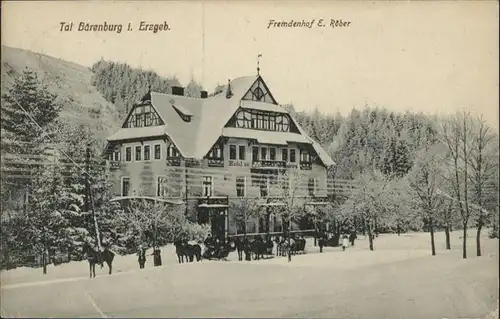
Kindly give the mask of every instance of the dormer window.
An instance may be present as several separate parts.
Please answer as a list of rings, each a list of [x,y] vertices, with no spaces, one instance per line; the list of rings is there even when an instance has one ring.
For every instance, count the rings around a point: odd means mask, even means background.
[[[192,113],[187,110],[187,109],[180,105],[172,105],[172,106],[184,122],[190,122],[193,115]]]

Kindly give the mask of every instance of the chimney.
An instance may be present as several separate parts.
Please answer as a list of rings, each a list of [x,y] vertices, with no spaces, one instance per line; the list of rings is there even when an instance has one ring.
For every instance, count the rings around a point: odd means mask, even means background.
[[[208,92],[206,91],[200,91],[200,96],[202,99],[206,99],[208,96]]]
[[[183,87],[173,86],[172,87],[172,95],[184,96],[184,89]]]
[[[151,101],[151,85],[148,85],[148,90],[145,94],[141,99],[142,104],[143,103],[146,102]]]
[[[232,97],[233,95],[231,88],[230,78],[229,80],[228,78],[228,84],[226,94],[226,98],[228,99]]]

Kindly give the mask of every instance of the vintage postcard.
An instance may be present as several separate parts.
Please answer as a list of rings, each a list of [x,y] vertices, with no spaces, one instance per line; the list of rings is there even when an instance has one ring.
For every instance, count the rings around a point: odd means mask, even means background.
[[[48,318],[61,317],[200,318],[204,317],[385,319],[498,318],[499,220],[499,20],[497,1],[2,1],[0,186],[1,196],[0,294],[1,318]]]

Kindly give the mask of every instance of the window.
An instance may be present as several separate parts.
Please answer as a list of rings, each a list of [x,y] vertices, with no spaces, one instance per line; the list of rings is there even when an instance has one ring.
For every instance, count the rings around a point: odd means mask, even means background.
[[[109,154],[108,155],[108,159],[109,161],[113,161],[113,155],[115,154],[111,153]]]
[[[270,160],[274,161],[275,159],[276,161],[276,148],[270,148],[269,150]]]
[[[135,127],[141,127],[145,126],[143,124],[143,114],[136,114],[135,117]]]
[[[252,160],[253,162],[257,162],[259,159],[259,147],[252,147]]]
[[[267,158],[267,148],[262,147],[261,150],[261,160],[266,160]]]
[[[169,194],[167,194],[167,189],[166,185],[167,180],[165,176],[158,176],[157,181],[157,196],[160,197],[165,197]]]
[[[258,125],[257,124],[257,114],[255,113],[251,113],[251,128],[252,128],[256,129]]]
[[[150,145],[145,145],[144,148],[144,159],[145,161],[149,161],[150,159]]]
[[[257,87],[254,92],[254,95],[257,101],[260,101],[264,95],[264,93],[260,87]]]
[[[170,144],[167,149],[167,158],[179,157],[179,153],[173,144]]]
[[[290,149],[290,162],[295,163],[296,161],[296,153],[295,149]]]
[[[244,175],[242,178],[241,176],[236,178],[236,189],[237,197],[244,197],[245,195],[245,179]]]
[[[121,159],[121,155],[120,151],[115,151],[114,154],[114,161],[120,161]]]
[[[237,113],[237,118],[236,116],[237,122],[237,127],[242,128],[250,128],[252,127],[252,123],[251,116],[250,112],[246,111],[241,111]]]
[[[237,158],[237,156],[236,145],[231,145],[229,146],[230,150],[229,148],[230,153],[229,156],[230,160],[236,160]]]
[[[256,110],[239,110],[235,117],[235,126],[239,128],[249,128],[262,130],[279,131],[289,131],[289,120],[288,115],[274,112],[267,112]]]
[[[314,196],[315,194],[315,178],[309,178],[308,183],[308,192],[309,196]]]
[[[310,161],[310,156],[309,152],[308,152],[305,150],[301,150],[300,153],[300,161],[302,162],[309,163]]]
[[[239,159],[241,160],[245,160],[245,154],[246,152],[245,147],[244,145],[240,145],[239,148]]]
[[[142,150],[141,146],[136,146],[135,149],[135,160],[137,161],[141,161],[141,150]]]
[[[212,182],[212,177],[210,176],[204,176],[202,186],[203,196],[212,196],[212,191],[213,187]]]
[[[160,144],[156,144],[155,146],[154,144],[154,159],[157,160],[161,159],[161,146]]]
[[[282,151],[282,161],[288,161],[288,150],[287,148],[283,148]]]
[[[287,116],[285,114],[282,118],[283,127],[282,128],[283,131],[289,131],[289,120]]]
[[[128,177],[122,177],[121,194],[121,196],[128,196],[130,191],[130,178]]]
[[[129,162],[131,161],[132,152],[132,148],[130,147],[126,147],[126,161]]]
[[[285,177],[281,180],[282,196],[290,196],[290,179],[288,177]]]
[[[217,144],[211,149],[207,156],[209,158],[221,159],[222,157],[222,150],[219,144]]]

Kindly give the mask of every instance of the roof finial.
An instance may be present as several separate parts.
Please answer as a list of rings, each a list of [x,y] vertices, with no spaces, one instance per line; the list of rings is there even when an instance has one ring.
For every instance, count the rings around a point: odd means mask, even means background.
[[[260,75],[260,57],[262,57],[262,54],[258,54],[257,61],[257,74]]]

